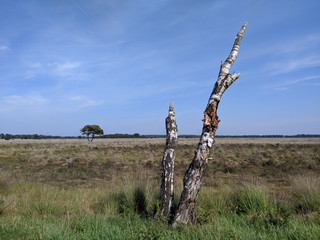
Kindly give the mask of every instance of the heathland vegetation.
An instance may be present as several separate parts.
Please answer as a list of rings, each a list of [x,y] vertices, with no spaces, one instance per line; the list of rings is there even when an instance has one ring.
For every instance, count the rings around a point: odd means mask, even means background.
[[[66,139],[85,138],[85,136],[57,136],[37,134],[8,134],[1,133],[0,135],[0,139],[8,140],[19,139]],[[300,134],[296,135],[236,135],[232,136],[228,135],[217,135],[216,138],[320,138],[320,134]],[[113,133],[115,134],[106,134],[99,136],[99,135],[94,137],[97,138],[164,138],[167,136],[165,135],[140,135],[139,133],[129,134],[117,133]],[[179,135],[179,138],[198,138],[201,136],[199,135],[192,135],[182,134],[184,135]]]
[[[93,143],[82,139],[17,140],[11,141],[0,140],[0,239],[320,239],[320,138],[281,138],[277,139],[225,138],[217,138],[203,178],[197,209],[197,220],[190,225],[172,228],[164,218],[154,218],[159,206],[159,198],[162,155],[166,139],[96,139]],[[182,179],[196,147],[197,139],[180,139],[176,152],[175,175],[175,197],[178,202],[182,186]]]

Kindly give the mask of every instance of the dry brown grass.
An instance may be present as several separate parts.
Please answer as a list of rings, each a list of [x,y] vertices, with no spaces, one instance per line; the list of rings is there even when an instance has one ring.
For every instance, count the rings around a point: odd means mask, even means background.
[[[85,139],[72,139],[26,140],[0,141],[0,171],[9,173],[17,179],[27,181],[53,184],[67,187],[76,185],[87,186],[105,185],[111,187],[121,184],[129,179],[135,179],[142,174],[150,181],[160,182],[161,160],[166,139],[154,139],[95,139],[94,142],[89,142]],[[205,186],[224,186],[239,182],[242,177],[250,175],[260,179],[275,190],[285,190],[290,184],[289,176],[297,174],[320,174],[320,138],[217,138],[203,180]],[[175,176],[175,186],[181,189],[182,179],[187,168],[194,155],[194,151],[197,145],[198,139],[180,139],[176,153]],[[68,159],[73,158],[72,164]]]
[[[29,139],[24,139],[6,140],[0,139],[0,145],[3,144],[40,144],[47,143],[68,145],[72,144],[83,145],[91,144],[93,146],[98,145],[105,144],[113,146],[125,146],[144,145],[165,144],[165,138],[120,138],[110,139],[106,138],[102,139],[96,138],[93,142],[89,143],[86,139],[41,139],[37,140]],[[269,138],[239,138],[235,137],[229,138],[228,137],[222,138],[217,137],[215,140],[215,144],[320,144],[320,138]],[[194,145],[198,144],[199,138],[179,138],[179,144]]]

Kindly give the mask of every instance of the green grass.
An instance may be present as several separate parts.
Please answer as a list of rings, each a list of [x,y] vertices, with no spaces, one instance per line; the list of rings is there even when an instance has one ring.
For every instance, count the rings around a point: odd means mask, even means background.
[[[9,219],[6,224],[0,226],[0,238],[5,239],[103,239],[312,239],[319,239],[320,228],[314,224],[308,224],[291,222],[285,227],[275,227],[263,228],[258,231],[245,217],[235,215],[227,218],[223,216],[213,224],[197,226],[183,226],[173,229],[166,224],[153,220],[141,218],[135,215],[127,216],[87,216],[83,218],[71,220],[71,221],[51,219],[42,220],[34,219],[28,219],[28,224],[24,224],[23,219]]]
[[[203,188],[199,197],[196,222],[187,226],[179,226],[174,229],[167,223],[166,219],[154,218],[155,211],[158,201],[154,190],[155,186],[147,182],[132,183],[112,193],[101,187],[93,189],[89,188],[65,189],[60,187],[31,183],[18,183],[10,186],[4,201],[11,199],[9,206],[0,216],[0,239],[319,239],[320,233],[319,210],[310,210],[307,215],[298,211],[300,206],[278,199],[273,195],[268,195],[267,189],[251,183],[244,184],[233,191],[227,189],[216,192],[209,188]]]
[[[246,214],[255,213],[264,213],[268,208],[268,200],[266,190],[261,188],[254,185],[248,184],[249,185],[245,185],[240,188],[235,190],[231,197],[231,201],[230,201],[232,206],[236,212],[242,214],[242,213]]]
[[[196,219],[192,224],[173,228],[168,224],[168,218],[154,217],[159,209],[160,165],[163,145],[139,146],[68,144],[70,145],[42,143],[34,144],[20,144],[0,145],[0,239],[158,239],[320,239],[320,208],[319,145],[311,145],[233,144],[218,145],[212,154],[216,157],[209,163],[198,200]],[[177,157],[175,187],[175,200],[179,200],[182,184],[181,178],[191,158],[193,146],[181,145]],[[75,160],[72,165],[68,165],[65,160],[73,156]]]

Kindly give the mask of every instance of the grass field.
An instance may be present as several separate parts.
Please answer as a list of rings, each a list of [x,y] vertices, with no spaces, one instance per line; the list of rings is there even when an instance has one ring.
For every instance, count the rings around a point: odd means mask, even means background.
[[[154,219],[154,215],[157,211],[161,171],[161,160],[166,139],[97,139],[90,143],[84,139],[52,140],[20,140],[0,141],[0,239],[320,239],[320,138],[284,138],[250,139],[218,138],[212,151],[208,166],[205,172],[197,210],[197,220],[189,226],[183,226],[173,229],[167,224],[167,219]],[[182,178],[193,156],[197,143],[197,139],[180,139],[176,152],[175,175],[175,197],[178,202],[182,186]]]

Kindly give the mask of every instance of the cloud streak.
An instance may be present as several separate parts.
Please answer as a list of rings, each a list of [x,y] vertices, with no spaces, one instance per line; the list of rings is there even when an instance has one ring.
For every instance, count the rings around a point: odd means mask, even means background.
[[[298,71],[303,69],[315,67],[319,67],[320,65],[320,55],[312,55],[314,56],[310,56],[302,58],[298,58],[291,60],[286,60],[278,61],[268,64],[267,65],[265,71],[270,72],[270,75],[275,75],[292,72]]]
[[[29,64],[26,71],[25,72],[25,76],[24,74],[25,79],[30,79],[41,76],[45,75],[54,78],[56,82],[60,79],[68,80],[83,81],[87,79],[90,79],[91,75],[85,71],[79,68],[82,64],[81,62],[77,61],[72,62],[68,61],[64,62],[51,62],[45,63],[37,62]]]
[[[67,71],[78,68],[81,64],[80,62],[66,62],[64,63],[57,63],[53,64],[55,65],[55,70],[58,72],[62,72]]]
[[[11,95],[5,96],[0,99],[0,112],[15,112],[18,110],[17,109],[22,112],[27,110],[25,109],[37,109],[47,105],[51,103],[49,99],[38,94],[30,94],[28,95]]]
[[[9,47],[4,45],[0,45],[0,51],[6,51],[10,49]]]
[[[253,49],[252,48],[253,55],[246,56],[244,57],[255,56],[259,56],[268,54],[277,55],[290,54],[294,54],[303,52],[307,50],[313,50],[317,48],[319,46],[320,36],[319,34],[315,33],[316,34],[311,34],[304,37],[300,37],[295,39],[285,40],[281,42],[273,43],[272,42],[271,47],[268,43],[267,46],[262,46],[264,47],[258,46],[257,48]]]
[[[312,81],[315,85],[318,85],[320,82],[319,83],[320,77],[320,75],[316,75],[314,76],[309,76],[301,78],[289,80],[279,84],[277,84],[270,86],[266,86],[265,88],[269,89],[271,88],[277,91],[283,91],[288,90],[290,86],[293,86],[303,82],[308,82]]]
[[[71,96],[70,95],[69,100],[76,103],[75,107],[79,110],[79,109],[91,107],[98,106],[104,104],[104,100],[97,100],[89,98],[86,96],[80,95],[82,96]]]
[[[49,101],[48,99],[43,97],[40,95],[31,95],[25,96],[11,95],[3,98],[3,101],[8,104],[16,106],[23,106],[28,105],[43,104],[48,103]]]

